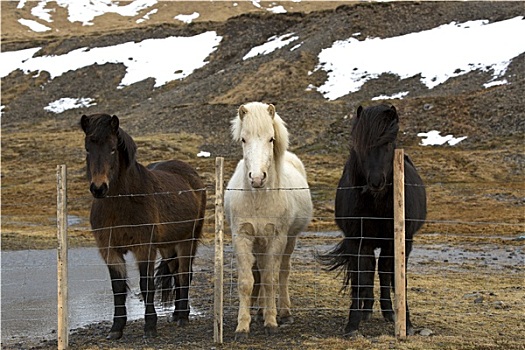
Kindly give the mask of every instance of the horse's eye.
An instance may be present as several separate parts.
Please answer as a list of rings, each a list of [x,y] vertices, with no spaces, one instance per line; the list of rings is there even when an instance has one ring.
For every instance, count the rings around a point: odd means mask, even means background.
[[[276,140],[275,139],[274,137],[271,137],[269,142],[272,143]]]
[[[246,142],[244,138],[241,138],[242,143],[245,143]]]
[[[116,150],[114,149],[111,150],[111,155],[114,155],[116,152]]]

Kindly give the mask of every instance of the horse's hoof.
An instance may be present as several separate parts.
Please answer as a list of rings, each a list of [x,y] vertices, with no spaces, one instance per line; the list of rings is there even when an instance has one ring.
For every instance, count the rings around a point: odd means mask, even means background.
[[[106,338],[108,340],[116,340],[121,338],[123,334],[123,332],[121,331],[111,331]]]
[[[349,331],[345,330],[345,333],[343,335],[344,337],[349,338],[356,338],[360,336],[359,331],[357,330],[353,330]]]
[[[294,319],[293,316],[289,315],[290,316],[280,317],[280,324],[284,324],[282,325],[288,324],[292,324],[294,323]]]
[[[151,329],[153,330],[149,330],[145,331],[143,338],[145,339],[149,338],[153,338],[157,337],[157,330],[155,329]]]
[[[270,336],[276,334],[278,328],[276,327],[269,326],[265,326],[264,328],[265,334]]]
[[[169,323],[176,322],[177,322],[179,318],[173,314],[170,314],[168,317],[168,321]]]
[[[184,327],[188,325],[189,324],[189,320],[188,319],[180,318],[179,318],[176,323],[178,327]]]
[[[386,321],[394,323],[395,321],[394,313],[389,311],[385,311],[387,312],[383,312],[383,316]]]
[[[250,332],[235,332],[235,341],[242,341],[248,339],[249,333]]]
[[[364,311],[363,313],[362,311],[362,315],[361,317],[362,321],[369,321],[372,317],[372,312],[370,311]]]

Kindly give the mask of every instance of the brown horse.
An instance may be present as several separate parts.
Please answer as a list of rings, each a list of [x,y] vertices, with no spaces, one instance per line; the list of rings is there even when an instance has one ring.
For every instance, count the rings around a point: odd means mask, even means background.
[[[87,174],[93,199],[90,216],[90,223],[101,255],[108,267],[114,298],[114,318],[108,339],[120,339],[127,321],[126,307],[127,285],[127,274],[124,256],[129,250],[135,255],[140,275],[140,287],[145,307],[145,337],[156,336],[157,316],[154,305],[155,281],[155,263],[158,250],[162,258],[156,272],[163,287],[175,288],[175,308],[172,318],[180,325],[187,325],[189,317],[189,287],[192,276],[192,265],[202,231],[206,200],[205,187],[199,176],[191,166],[183,162],[174,160],[155,163],[145,167],[136,161],[137,146],[131,137],[119,127],[119,118],[105,114],[95,114],[90,116],[82,115],[80,123],[85,135]],[[163,293],[163,302],[170,293]]]

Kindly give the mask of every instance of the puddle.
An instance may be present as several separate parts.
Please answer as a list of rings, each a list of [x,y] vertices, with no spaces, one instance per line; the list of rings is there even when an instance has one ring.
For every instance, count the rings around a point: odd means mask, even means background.
[[[445,244],[423,245],[414,245],[413,249],[410,255],[408,269],[428,272],[443,271],[462,271],[473,268],[486,268],[491,269],[487,273],[493,270],[503,270],[518,273],[522,273],[525,266],[525,245],[521,247],[479,243],[479,245],[470,245],[456,246]],[[312,257],[316,250],[321,253],[326,252],[335,246],[342,237],[342,233],[335,231],[330,232],[312,232],[304,233],[301,237],[325,239],[323,244],[312,247],[312,244],[305,241],[298,240],[296,251],[308,251]],[[480,238],[480,242],[488,238],[500,238],[504,240],[516,240],[508,237],[486,237]],[[301,256],[308,260],[307,252],[306,254],[294,254],[295,257]],[[376,251],[376,258],[379,252]]]
[[[56,250],[31,250],[27,251],[5,251],[1,253],[2,271],[1,308],[2,344],[16,343],[22,339],[41,338],[47,339],[56,337],[57,321],[57,272],[56,264],[57,254]],[[76,329],[93,323],[112,320],[113,298],[107,268],[94,248],[69,249],[69,271],[68,275],[69,315],[70,329]],[[128,278],[130,289],[127,300],[128,320],[143,319],[144,309],[138,285],[139,275],[132,256],[127,254]],[[157,309],[158,316],[166,316],[173,310],[159,305]],[[200,317],[204,312],[191,308],[190,317]]]
[[[67,222],[68,226],[72,226],[77,225],[82,223],[82,219],[78,216],[74,215],[67,215]]]

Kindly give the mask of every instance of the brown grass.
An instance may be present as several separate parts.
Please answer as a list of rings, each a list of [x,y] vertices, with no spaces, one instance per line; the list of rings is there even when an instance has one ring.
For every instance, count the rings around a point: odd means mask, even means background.
[[[71,233],[72,246],[89,244],[92,238],[85,232],[90,228],[87,221],[91,198],[85,178],[82,130],[56,130],[51,120],[2,135],[2,249],[22,249],[55,246],[56,228],[54,224],[56,216],[56,169],[58,164],[66,164],[68,168],[68,213],[82,218],[82,225],[72,228]],[[514,237],[522,233],[524,218],[520,197],[525,188],[521,175],[499,161],[506,154],[504,150],[467,151],[454,149],[440,150],[430,148],[410,154],[420,170],[427,185],[428,199],[428,221],[421,233],[441,233],[444,237],[449,235]],[[210,158],[196,158],[203,137],[188,133],[168,134],[142,135],[135,138],[138,148],[138,160],[144,164],[172,157],[187,161],[196,167],[209,189],[208,216],[213,216],[215,176],[215,160]],[[310,230],[336,230],[333,220],[335,191],[342,169],[346,155],[330,154],[326,155],[300,154],[307,168],[315,209]],[[236,163],[236,159],[225,159],[224,177],[227,181]],[[207,232],[213,231],[213,223],[208,221]]]

